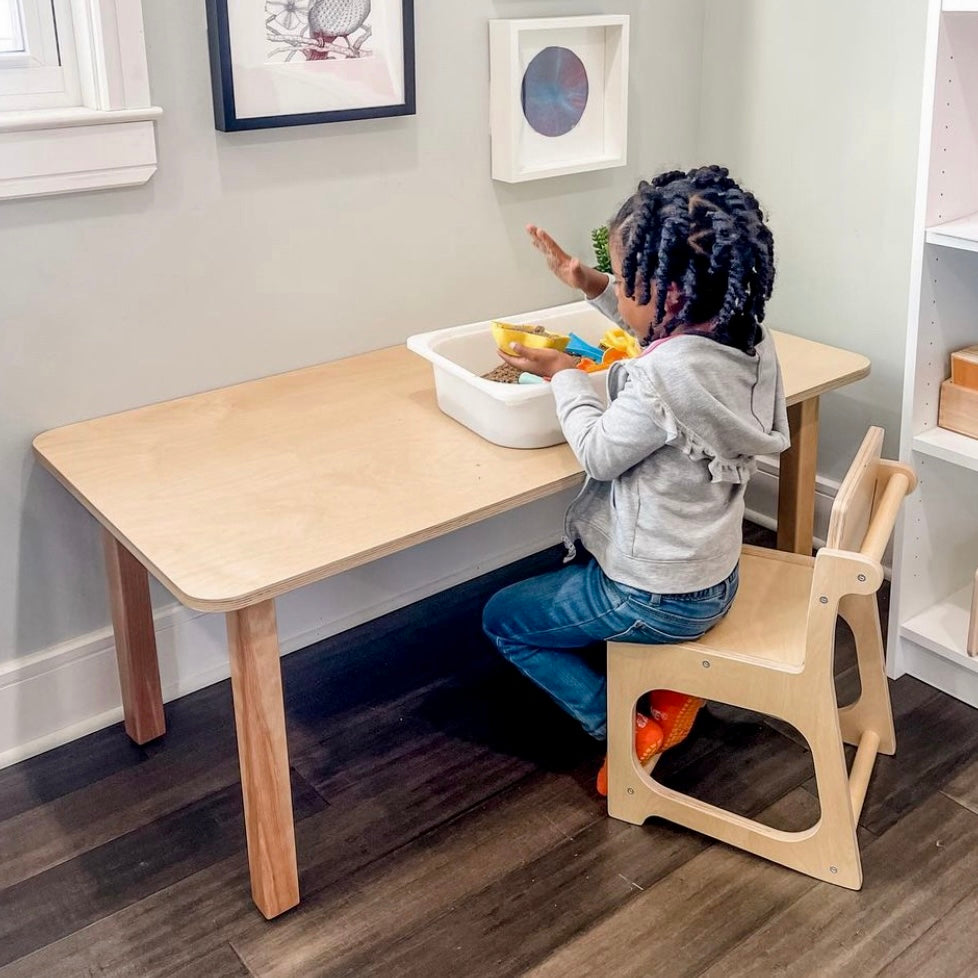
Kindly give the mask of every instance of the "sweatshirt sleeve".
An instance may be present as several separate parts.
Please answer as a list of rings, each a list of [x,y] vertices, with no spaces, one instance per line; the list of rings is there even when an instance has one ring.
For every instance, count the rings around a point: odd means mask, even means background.
[[[618,306],[615,288],[615,279],[610,276],[605,290],[593,299],[586,300],[607,318],[623,329],[627,329],[618,311]]]
[[[551,384],[556,403],[558,420],[569,444],[588,476],[600,481],[612,481],[666,444],[668,434],[653,421],[648,407],[635,384],[629,381],[606,409],[594,390],[589,376],[582,371],[567,369],[554,374]]]

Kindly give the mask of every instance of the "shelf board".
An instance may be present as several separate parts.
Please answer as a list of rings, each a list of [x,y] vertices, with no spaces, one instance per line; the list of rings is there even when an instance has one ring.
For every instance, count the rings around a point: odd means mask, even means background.
[[[926,241],[931,244],[947,247],[973,251],[978,251],[978,212],[953,221],[932,226],[926,229]],[[976,0],[974,9],[978,10],[978,0]]]
[[[935,427],[913,437],[912,447],[915,451],[938,458],[974,471],[978,471],[978,440],[940,427]]]
[[[973,587],[970,583],[944,600],[930,607],[901,625],[899,634],[928,650],[978,674],[978,658],[967,655],[966,645],[969,626]]]
[[[978,0],[942,0],[942,10],[945,12],[978,12]]]

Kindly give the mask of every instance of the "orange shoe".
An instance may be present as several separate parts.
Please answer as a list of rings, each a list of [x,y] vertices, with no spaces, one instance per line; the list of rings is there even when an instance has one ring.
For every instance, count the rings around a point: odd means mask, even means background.
[[[663,749],[664,732],[659,723],[636,711],[635,720],[635,749],[640,763],[645,764]],[[608,793],[607,772],[607,756],[598,773],[596,781],[596,789],[599,795],[606,797]]]
[[[660,750],[664,751],[682,742],[688,735],[699,710],[705,703],[704,699],[668,690],[655,690],[650,693],[650,711],[652,719],[662,728],[663,740]]]

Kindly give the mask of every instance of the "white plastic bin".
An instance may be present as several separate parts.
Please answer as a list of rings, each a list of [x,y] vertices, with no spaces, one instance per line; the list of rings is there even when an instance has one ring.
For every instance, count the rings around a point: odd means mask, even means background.
[[[511,448],[539,448],[558,444],[565,440],[558,423],[550,384],[530,385],[508,384],[485,380],[482,376],[501,363],[491,331],[491,320],[446,328],[408,337],[407,348],[432,362],[439,408],[445,413],[492,443]],[[585,301],[496,318],[516,324],[543,324],[550,331],[565,334],[572,332],[594,345],[613,324]],[[596,391],[605,399],[607,370],[589,375]]]

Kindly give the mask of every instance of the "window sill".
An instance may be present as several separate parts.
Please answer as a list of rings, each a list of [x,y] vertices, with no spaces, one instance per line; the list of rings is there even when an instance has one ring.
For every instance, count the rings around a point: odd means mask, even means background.
[[[83,107],[17,112],[0,112],[0,133],[69,128],[80,126],[114,125],[119,123],[149,121],[159,118],[162,114],[162,108],[156,107],[103,111]]]
[[[103,111],[86,108],[58,109],[0,114],[0,199],[38,196],[145,184],[156,170],[157,160],[153,120],[161,115],[162,110],[155,107]]]

